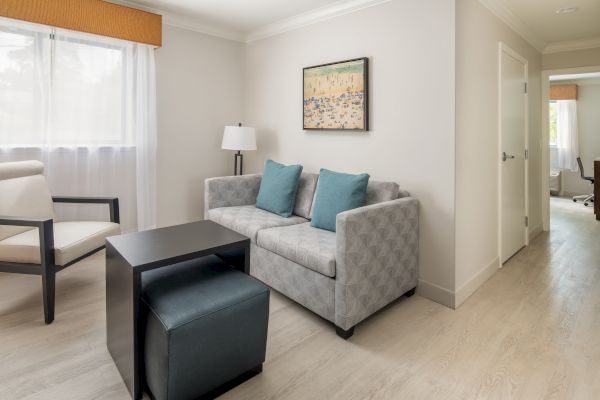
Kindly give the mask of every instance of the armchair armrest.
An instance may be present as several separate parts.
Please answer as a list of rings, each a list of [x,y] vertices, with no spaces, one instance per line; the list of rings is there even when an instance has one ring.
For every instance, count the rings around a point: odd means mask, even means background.
[[[262,175],[259,174],[234,176],[210,178],[205,180],[204,196],[205,204],[205,216],[210,209],[222,207],[249,205],[255,204],[260,186]]]
[[[27,217],[1,216],[0,214],[0,225],[19,226],[24,226],[39,227],[45,224],[52,224],[53,220],[52,218],[40,217]]]
[[[116,223],[120,223],[120,216],[118,198],[116,197],[88,197],[66,196],[53,196],[52,198],[54,203],[67,203],[90,204],[109,204],[110,221]]]
[[[336,269],[335,314],[336,325],[348,329],[416,286],[418,278],[418,242],[419,238],[418,201],[411,197],[374,204],[340,213],[336,219]]]
[[[0,214],[0,225],[21,226],[29,226],[38,228],[39,234],[40,257],[41,263],[45,268],[54,264],[55,259],[54,250],[53,225],[53,219],[45,217],[27,217],[1,216]],[[46,270],[43,269],[42,274],[46,274]]]

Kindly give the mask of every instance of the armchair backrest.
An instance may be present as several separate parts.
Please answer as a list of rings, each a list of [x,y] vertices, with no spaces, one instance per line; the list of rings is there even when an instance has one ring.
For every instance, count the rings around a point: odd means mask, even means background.
[[[0,163],[0,216],[21,217],[40,217],[55,218],[54,209],[51,195],[46,181],[43,174],[44,166],[40,161],[23,161],[21,162],[12,162]],[[0,240],[36,228],[24,227],[0,226]]]

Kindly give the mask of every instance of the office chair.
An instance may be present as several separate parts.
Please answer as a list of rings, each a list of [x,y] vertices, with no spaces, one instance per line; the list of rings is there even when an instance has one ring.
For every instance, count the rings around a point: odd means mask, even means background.
[[[574,202],[583,201],[584,205],[588,207],[589,203],[594,203],[595,199],[595,198],[594,194],[586,194],[588,195],[584,195],[574,196],[573,199]],[[586,176],[585,175],[583,165],[580,157],[577,157],[577,160],[579,167],[581,178],[588,181],[593,185],[595,180],[594,177]]]

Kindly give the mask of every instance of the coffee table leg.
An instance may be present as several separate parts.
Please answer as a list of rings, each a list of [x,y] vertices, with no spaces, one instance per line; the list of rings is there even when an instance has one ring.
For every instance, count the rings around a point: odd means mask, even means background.
[[[140,351],[138,341],[139,304],[141,292],[141,273],[134,273],[133,269],[108,242],[106,248],[106,311],[107,333],[107,347],[131,395],[134,400],[141,398],[140,375]]]
[[[241,272],[248,274],[250,273],[250,247],[251,249],[250,241],[246,242],[248,243],[238,245],[232,250],[225,252],[215,253],[215,255],[222,259],[222,260]]]

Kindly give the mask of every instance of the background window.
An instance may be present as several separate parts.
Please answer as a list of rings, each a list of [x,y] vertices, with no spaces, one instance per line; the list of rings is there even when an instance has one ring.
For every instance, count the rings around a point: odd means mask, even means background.
[[[95,38],[88,35],[81,37],[76,33],[34,25],[23,27],[16,23],[6,23],[0,19],[0,147],[65,147],[128,146],[133,145],[133,139],[127,134],[126,117],[126,45],[120,46],[118,41],[105,42],[102,38]]]

